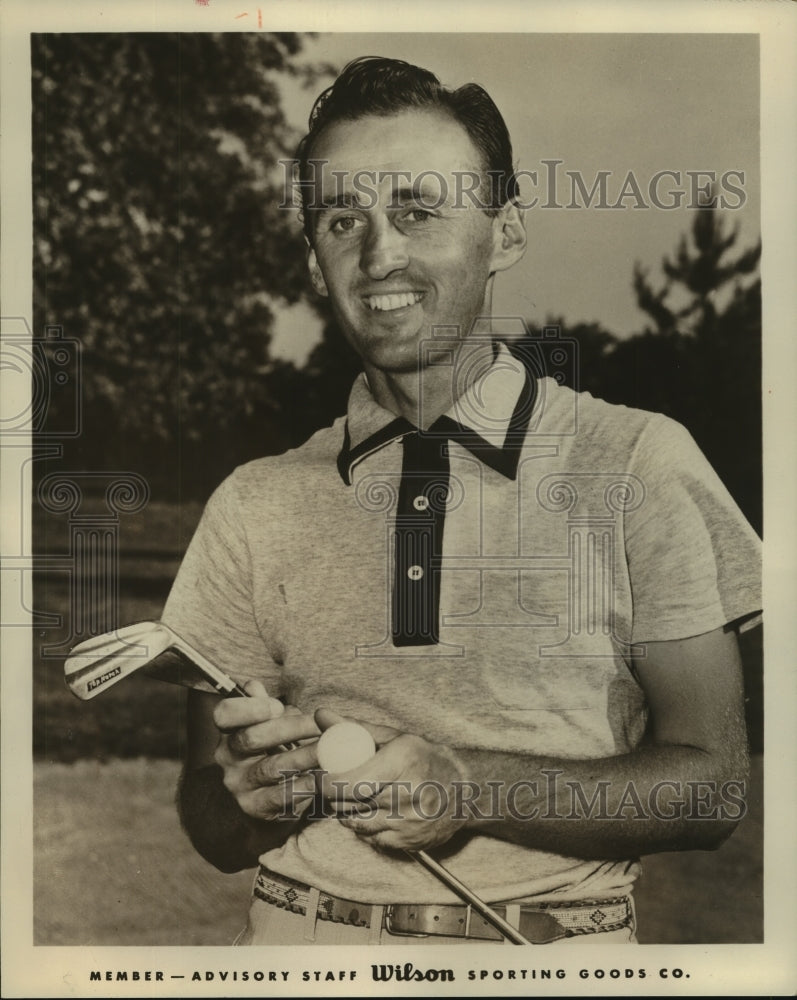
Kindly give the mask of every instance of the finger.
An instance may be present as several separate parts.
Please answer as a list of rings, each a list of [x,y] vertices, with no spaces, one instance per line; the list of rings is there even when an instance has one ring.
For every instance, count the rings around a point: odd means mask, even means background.
[[[363,804],[372,802],[382,793],[390,789],[392,782],[386,781],[372,780],[370,777],[351,779],[352,771],[347,775],[332,775],[320,769],[317,773],[317,783],[319,792],[323,798],[342,809],[348,810],[354,807],[358,808],[361,804],[363,809],[369,808]]]
[[[243,688],[249,697],[254,698],[268,698],[269,696],[267,690],[263,684],[259,680],[250,679],[243,684]]]
[[[362,839],[368,839],[384,833],[391,828],[383,815],[378,812],[365,815],[352,814],[339,816],[338,820],[342,826],[350,830]]]
[[[228,741],[231,751],[242,756],[249,756],[271,751],[281,746],[316,737],[320,734],[312,717],[303,715],[286,715],[279,718],[232,730],[228,734]],[[310,745],[315,748],[315,742]]]
[[[336,724],[347,721],[352,721],[329,709],[321,707],[317,709],[314,714],[315,721],[319,728],[322,732]]]
[[[285,709],[280,701],[265,696],[246,698],[232,697],[222,699],[214,710],[214,722],[221,732],[228,732],[243,727],[282,717],[285,713]]]
[[[410,814],[411,804],[410,800],[402,795],[405,790],[397,786],[402,783],[392,783],[382,784],[366,781],[355,783],[339,782],[334,779],[326,787],[328,794],[324,796],[323,772],[317,772],[317,787],[331,807],[333,816],[340,819],[373,820],[379,813],[386,821],[401,819]]]
[[[241,795],[239,801],[244,811],[259,818],[273,819],[280,818],[297,818],[310,807],[315,798],[315,786],[311,775],[301,775],[291,781],[272,786],[263,786]]]
[[[313,771],[317,766],[317,756],[314,744],[303,746],[295,750],[283,753],[267,755],[252,763],[247,773],[247,781],[251,787],[257,787],[282,783],[295,776],[299,772]],[[310,782],[315,790],[315,777],[313,773],[309,778]]]
[[[429,846],[428,842],[418,837],[408,839],[406,835],[394,829],[389,829],[377,833],[367,838],[362,838],[375,849],[389,851],[417,851]]]
[[[380,816],[375,819],[359,819],[355,817],[339,818],[339,822],[354,833],[359,839],[376,849],[395,851],[417,851],[436,844],[436,840],[429,840],[428,831],[423,828],[398,827],[386,821]]]
[[[384,746],[402,734],[400,730],[387,726],[365,722],[360,724],[369,731],[378,747]]]
[[[286,704],[284,714],[287,716],[297,716],[303,714],[300,709],[295,706],[290,704]],[[314,743],[316,742],[318,733],[314,732],[312,736],[308,738]],[[298,739],[292,742],[300,742]]]
[[[417,851],[437,842],[430,839],[429,832],[425,826],[419,827],[414,825],[408,826],[404,824],[400,826],[387,820],[383,811],[374,818],[359,818],[355,816],[339,818],[339,822],[372,847],[382,850],[394,850]]]

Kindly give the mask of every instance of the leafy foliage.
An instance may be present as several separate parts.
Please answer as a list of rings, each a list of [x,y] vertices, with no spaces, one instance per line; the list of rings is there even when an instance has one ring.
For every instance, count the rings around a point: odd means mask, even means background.
[[[741,279],[755,272],[761,255],[760,241],[754,246],[743,251],[732,261],[725,255],[737,244],[738,228],[729,231],[715,207],[706,206],[696,212],[691,232],[692,246],[686,235],[681,238],[674,261],[665,255],[662,266],[666,279],[659,291],[654,291],[648,282],[646,273],[637,262],[634,269],[633,286],[639,307],[653,319],[657,332],[667,334],[678,332],[704,336],[718,316],[716,302],[726,285],[733,281],[735,294],[741,292]],[[674,287],[680,286],[690,296],[683,307],[677,309],[666,304]]]
[[[284,443],[269,440],[279,420],[271,389],[273,374],[268,348],[275,304],[295,303],[305,292],[304,243],[292,212],[279,207],[285,200],[285,176],[278,160],[292,155],[296,140],[281,111],[279,76],[309,74],[293,65],[301,40],[296,34],[117,34],[34,35],[33,64],[35,235],[35,330],[54,323],[83,344],[83,398],[87,424],[74,459],[95,464],[102,456],[118,467],[121,439],[127,443],[127,461],[134,462],[168,445],[185,450],[186,467],[201,462],[209,447],[220,447],[234,463],[245,453],[244,440],[259,453]]]

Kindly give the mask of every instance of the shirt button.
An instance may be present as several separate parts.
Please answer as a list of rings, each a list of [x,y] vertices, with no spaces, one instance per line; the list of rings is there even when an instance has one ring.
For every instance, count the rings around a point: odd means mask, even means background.
[[[423,495],[419,495],[414,498],[413,503],[414,508],[419,511],[422,511],[427,509],[429,505],[429,498]]]
[[[418,565],[414,565],[408,568],[407,574],[410,580],[416,581],[421,579],[424,575],[424,571],[422,567]]]

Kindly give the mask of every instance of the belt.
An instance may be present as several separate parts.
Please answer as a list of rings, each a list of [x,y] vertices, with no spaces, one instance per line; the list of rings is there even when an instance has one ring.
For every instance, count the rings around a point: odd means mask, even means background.
[[[317,905],[317,919],[370,928],[373,909],[384,916],[384,926],[388,932],[395,935],[424,937],[434,935],[492,940],[503,940],[503,935],[469,906],[462,904],[392,904],[378,907],[320,892]],[[612,931],[633,926],[633,907],[629,896],[608,899],[590,900],[575,903],[563,902],[519,903],[519,930],[530,942],[541,944],[572,936]],[[253,887],[253,894],[265,902],[298,914],[307,914],[312,888],[291,878],[272,872],[261,865]],[[506,918],[506,904],[492,906],[502,917]]]

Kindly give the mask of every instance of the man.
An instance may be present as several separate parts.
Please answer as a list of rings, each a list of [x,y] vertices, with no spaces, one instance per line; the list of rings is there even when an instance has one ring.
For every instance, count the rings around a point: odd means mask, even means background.
[[[501,937],[405,852],[426,849],[533,941],[635,941],[631,893],[641,853],[718,846],[740,819],[747,765],[737,629],[751,624],[759,608],[756,537],[684,430],[662,416],[613,406],[564,388],[549,373],[566,363],[562,342],[527,337],[511,352],[494,341],[489,308],[494,275],[519,261],[527,244],[506,126],[488,95],[475,84],[447,92],[430,73],[394,60],[366,58],[350,64],[317,103],[298,155],[310,276],[365,368],[351,392],[347,414],[295,451],[240,468],[214,493],[182,565],[163,618],[246,685],[248,700],[190,694],[188,756],[179,794],[182,820],[197,849],[225,872],[260,864],[243,943],[464,943]],[[370,729],[378,748],[372,759],[339,776],[319,773],[317,736],[340,718],[356,719]]]

